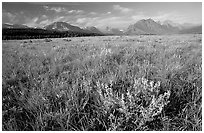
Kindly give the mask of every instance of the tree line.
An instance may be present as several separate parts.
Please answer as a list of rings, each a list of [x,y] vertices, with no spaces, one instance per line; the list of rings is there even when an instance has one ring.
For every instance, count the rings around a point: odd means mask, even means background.
[[[5,40],[13,40],[30,39],[34,39],[51,38],[58,38],[69,37],[73,37],[90,36],[100,36],[103,34],[93,33],[80,32],[68,31],[56,31],[52,30],[36,29],[29,28],[27,29],[2,29],[2,39]]]

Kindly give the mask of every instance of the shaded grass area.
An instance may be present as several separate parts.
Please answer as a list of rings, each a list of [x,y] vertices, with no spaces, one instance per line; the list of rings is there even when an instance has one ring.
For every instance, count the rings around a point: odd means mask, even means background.
[[[197,39],[185,40],[187,42],[178,41],[169,42],[159,36],[151,38],[147,42],[148,37],[141,38],[136,37],[130,39],[122,37],[102,38],[98,38],[95,42],[90,39],[72,40],[68,43],[62,41],[43,44],[23,46],[17,43],[5,43],[2,47],[2,118],[2,130],[13,130],[17,131],[28,130],[42,131],[53,130],[84,130],[88,131],[92,130],[96,131],[100,130],[148,130],[180,130],[185,130],[202,131],[202,90],[202,48]],[[166,102],[162,102],[161,111],[154,116],[145,116],[141,109],[149,109],[154,98],[161,97],[165,95],[168,90],[171,93]],[[155,83],[160,83],[155,91],[144,91],[145,86],[149,86],[150,82]],[[141,78],[148,82],[143,86],[143,81],[139,82]],[[132,98],[132,102],[128,101],[128,96]],[[161,41],[164,40],[162,44],[154,39]],[[106,92],[109,88],[111,92]],[[121,102],[125,102],[124,106]]]

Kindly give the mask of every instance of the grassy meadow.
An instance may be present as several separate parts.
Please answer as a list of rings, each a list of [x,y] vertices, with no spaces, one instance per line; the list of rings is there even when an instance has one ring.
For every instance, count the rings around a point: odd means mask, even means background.
[[[52,130],[53,131],[125,131],[202,131],[202,125],[202,35],[151,35],[149,36],[142,35],[138,36],[111,36],[89,37],[60,38],[24,40],[2,40],[2,130],[7,131],[21,131],[25,130],[44,131]]]

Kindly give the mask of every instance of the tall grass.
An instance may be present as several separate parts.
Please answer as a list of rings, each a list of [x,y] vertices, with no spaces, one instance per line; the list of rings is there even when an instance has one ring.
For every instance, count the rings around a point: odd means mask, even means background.
[[[170,43],[163,38],[164,44],[154,41],[157,37],[149,39],[153,42],[150,43],[144,39],[142,42],[134,41],[128,41],[122,37],[114,38],[106,37],[106,41],[98,37],[97,43],[87,41],[73,40],[64,43],[62,42],[48,42],[45,44],[21,46],[17,44],[4,43],[2,47],[2,69],[3,67],[2,84],[2,130],[8,131],[13,130],[17,131],[28,130],[42,131],[53,130],[84,130],[88,131],[92,130],[96,131],[100,130],[121,130],[125,131],[130,130],[140,131],[149,130],[183,130],[202,131],[202,125],[202,58],[201,53],[202,49],[196,40],[185,44],[173,41]]]

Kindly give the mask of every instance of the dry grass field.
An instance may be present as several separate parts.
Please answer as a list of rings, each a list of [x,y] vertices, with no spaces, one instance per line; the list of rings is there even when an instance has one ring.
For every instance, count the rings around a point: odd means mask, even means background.
[[[149,36],[142,35],[138,36],[109,36],[91,37],[61,38],[25,40],[2,40],[2,130],[8,131],[12,130],[17,131],[27,130],[44,131],[50,130],[65,131],[69,130],[88,131],[92,130],[96,131],[100,131],[104,130],[109,131],[156,131],[202,131],[202,35],[151,35]]]

